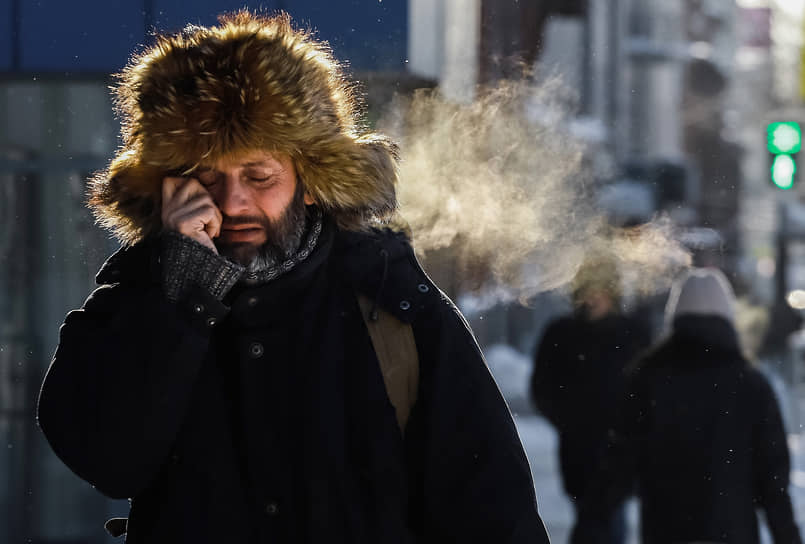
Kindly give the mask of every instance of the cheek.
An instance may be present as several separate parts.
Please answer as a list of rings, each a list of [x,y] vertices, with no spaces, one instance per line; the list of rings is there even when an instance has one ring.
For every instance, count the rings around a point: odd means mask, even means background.
[[[255,190],[255,201],[262,212],[270,219],[274,220],[280,218],[293,198],[294,190],[293,185],[285,185],[278,187],[274,187],[267,190]]]

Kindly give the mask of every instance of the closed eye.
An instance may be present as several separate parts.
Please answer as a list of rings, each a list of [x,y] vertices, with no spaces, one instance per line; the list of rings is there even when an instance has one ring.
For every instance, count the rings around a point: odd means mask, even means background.
[[[274,175],[270,175],[265,177],[260,177],[248,176],[248,180],[256,184],[263,186],[270,186],[274,184],[276,180]]]

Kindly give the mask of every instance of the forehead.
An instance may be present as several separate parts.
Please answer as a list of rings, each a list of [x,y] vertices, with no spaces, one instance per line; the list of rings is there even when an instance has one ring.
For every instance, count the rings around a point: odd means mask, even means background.
[[[258,168],[276,170],[285,170],[292,166],[292,160],[286,155],[281,153],[262,150],[256,150],[242,153],[236,155],[223,157],[214,162],[201,164],[202,169],[211,169],[219,171],[229,171],[247,168]]]

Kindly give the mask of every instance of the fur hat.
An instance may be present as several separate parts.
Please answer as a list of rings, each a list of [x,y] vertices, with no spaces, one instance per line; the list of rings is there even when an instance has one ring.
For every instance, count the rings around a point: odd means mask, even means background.
[[[160,230],[161,180],[167,175],[189,175],[196,167],[258,149],[289,154],[309,195],[345,229],[362,230],[373,220],[387,220],[396,209],[397,147],[389,138],[366,131],[359,122],[359,107],[352,87],[326,44],[314,39],[309,32],[294,29],[287,13],[268,18],[243,11],[220,17],[218,27],[188,26],[179,34],[159,36],[155,44],[130,60],[114,88],[116,107],[122,123],[123,144],[107,170],[96,175],[91,183],[89,203],[100,223],[111,229],[127,245]]]
[[[722,272],[716,269],[708,268],[691,269],[681,278],[675,282],[671,290],[666,308],[666,321],[669,325],[675,318],[686,314],[719,316],[734,325],[735,315],[735,296],[729,282]]]

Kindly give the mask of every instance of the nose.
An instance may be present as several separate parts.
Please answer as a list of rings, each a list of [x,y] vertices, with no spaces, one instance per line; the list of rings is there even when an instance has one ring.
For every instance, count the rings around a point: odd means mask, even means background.
[[[236,216],[245,214],[249,209],[249,200],[247,188],[240,179],[234,176],[226,176],[222,182],[218,184],[217,191],[212,195],[214,200],[223,214],[227,216]]]

